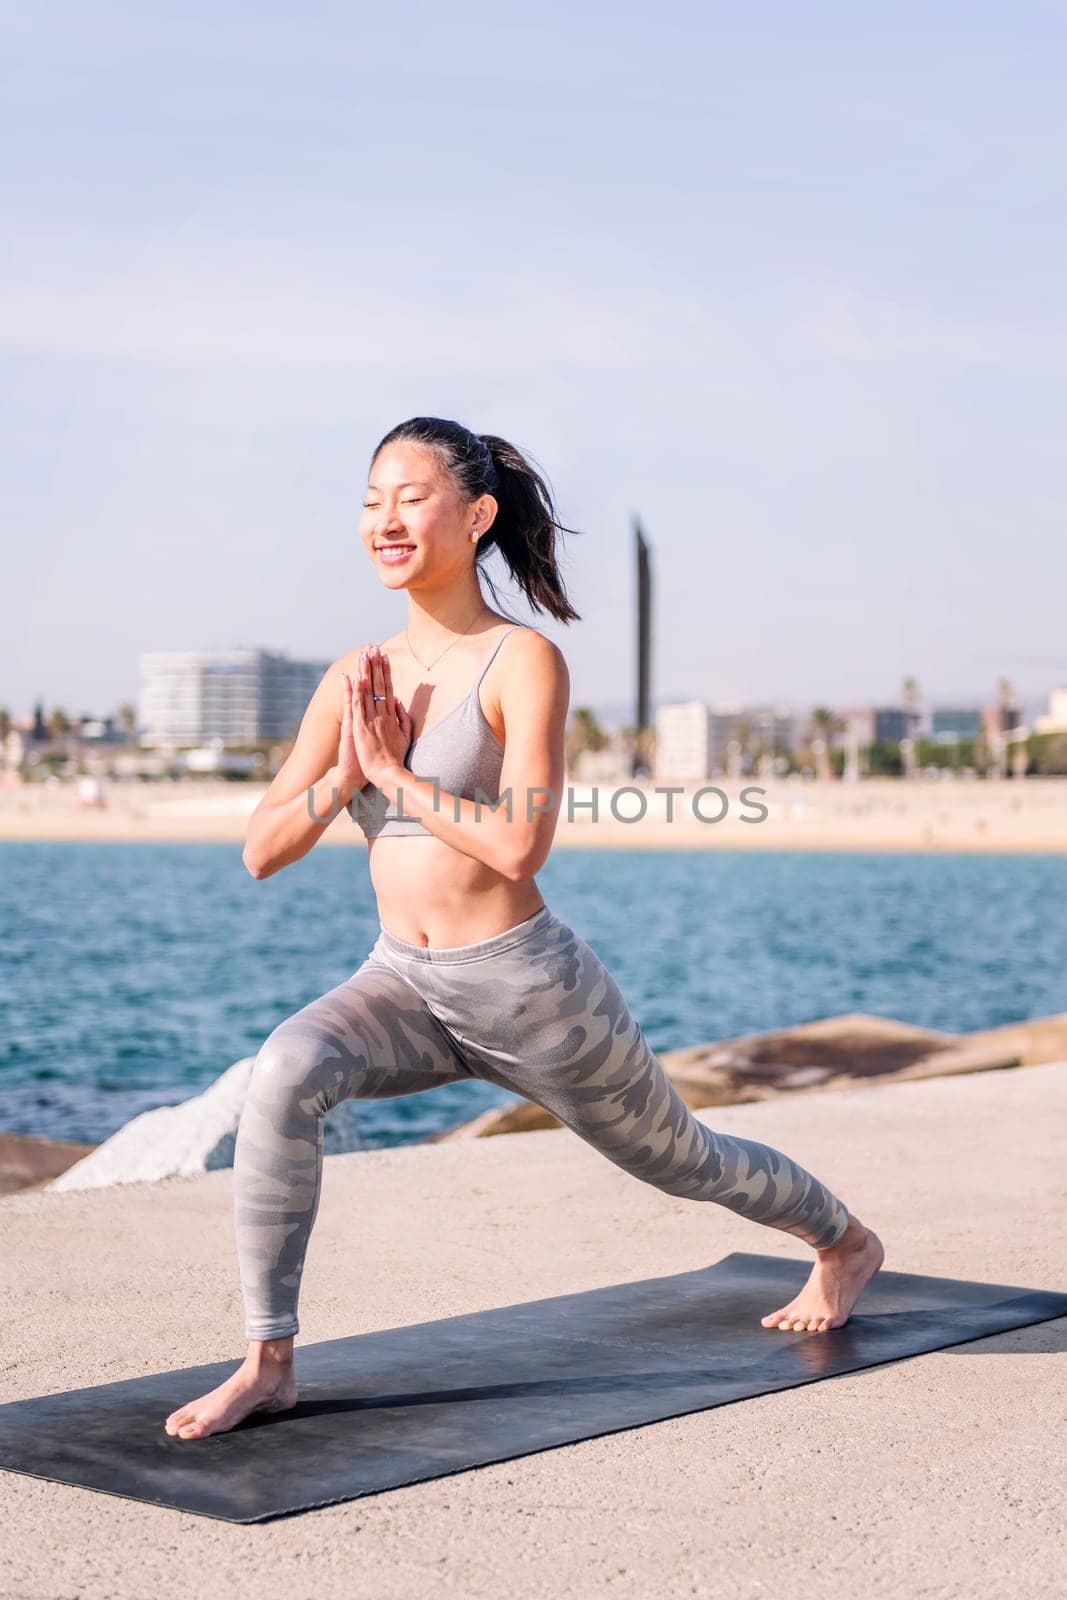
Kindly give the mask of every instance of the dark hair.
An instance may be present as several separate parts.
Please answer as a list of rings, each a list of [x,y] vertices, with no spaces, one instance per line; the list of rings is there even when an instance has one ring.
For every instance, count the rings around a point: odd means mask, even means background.
[[[459,422],[435,417],[415,417],[396,426],[378,443],[372,461],[386,445],[405,439],[432,449],[468,499],[491,493],[499,504],[493,525],[479,538],[476,561],[481,564],[491,547],[499,550],[510,573],[536,611],[546,611],[560,621],[582,620],[568,600],[556,560],[556,534],[579,532],[560,523],[546,482],[517,447],[495,435],[477,435]],[[494,601],[501,610],[491,578],[485,576]]]

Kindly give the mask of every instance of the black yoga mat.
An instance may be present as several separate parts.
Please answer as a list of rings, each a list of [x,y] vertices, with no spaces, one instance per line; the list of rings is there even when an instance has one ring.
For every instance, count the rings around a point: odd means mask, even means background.
[[[163,1430],[166,1415],[218,1384],[240,1364],[231,1360],[0,1405],[0,1468],[239,1523],[262,1521],[847,1373],[1067,1314],[1067,1293],[884,1271],[865,1289],[848,1324],[824,1334],[764,1330],[758,1319],[791,1299],[807,1277],[811,1261],[735,1252],[708,1268],[297,1347],[298,1405],[284,1413],[252,1415],[231,1432],[197,1440],[172,1439]]]

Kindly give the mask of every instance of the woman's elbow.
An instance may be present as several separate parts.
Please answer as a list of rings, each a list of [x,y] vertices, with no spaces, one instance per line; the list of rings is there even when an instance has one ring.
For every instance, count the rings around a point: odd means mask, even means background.
[[[242,862],[246,869],[254,879],[261,880],[271,875],[277,868],[278,863],[264,850],[264,841],[256,839],[255,829],[246,838],[242,854]]]
[[[500,868],[503,875],[510,881],[517,883],[528,881],[542,868],[549,852],[543,842],[538,840],[528,840],[506,850]]]
[[[242,855],[242,862],[246,869],[254,879],[260,880],[267,875],[266,863],[257,855],[250,845],[246,843]]]

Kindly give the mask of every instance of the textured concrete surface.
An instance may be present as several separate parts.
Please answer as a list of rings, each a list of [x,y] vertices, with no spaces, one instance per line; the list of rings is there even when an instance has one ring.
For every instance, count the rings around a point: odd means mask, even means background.
[[[479,1597],[700,1596],[970,1597],[991,1592],[1061,1595],[1066,1318],[887,1365],[255,1527],[240,1527],[10,1473],[0,1473],[0,1597],[255,1596]],[[628,1177],[566,1131],[330,1157],[304,1284],[301,1343],[702,1266],[736,1248],[808,1256],[799,1242],[714,1207],[670,1198]],[[885,1239],[888,1268],[1067,1290],[1067,1062],[879,1087],[857,1087],[697,1113],[706,1122],[783,1147],[829,1182]],[[231,1170],[200,1177],[75,1193],[28,1191],[0,1201],[0,1402],[242,1354],[240,1305],[232,1243]]]

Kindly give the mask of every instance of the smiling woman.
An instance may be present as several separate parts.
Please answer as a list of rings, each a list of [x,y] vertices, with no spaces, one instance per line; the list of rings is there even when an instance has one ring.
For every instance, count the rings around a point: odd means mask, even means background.
[[[359,533],[385,587],[407,592],[409,621],[401,634],[341,665],[347,700],[364,711],[364,730],[351,732],[361,779],[341,798],[370,841],[369,866],[383,927],[407,942],[442,945],[468,942],[513,924],[542,903],[533,877],[550,850],[563,782],[563,742],[570,682],[562,652],[538,631],[518,624],[485,601],[480,580],[489,551],[496,548],[532,607],[565,621],[578,619],[557,569],[556,540],[562,530],[547,483],[515,447],[490,435],[483,440],[458,424],[418,417],[385,435],[372,458]],[[502,790],[512,798],[504,812],[491,811]],[[526,804],[526,790],[538,791],[539,805]],[[414,854],[402,842],[421,840]]]
[[[809,1282],[793,1302],[763,1318],[764,1327],[825,1332],[842,1324],[883,1257],[879,1241],[824,1184],[776,1149],[714,1132],[693,1117],[655,1057],[617,984],[590,946],[545,905],[535,878],[551,849],[561,799],[569,676],[557,645],[486,603],[480,581],[485,553],[495,547],[532,607],[563,621],[576,620],[555,561],[559,521],[545,481],[512,444],[444,419],[414,418],[388,433],[374,453],[360,520],[360,537],[384,587],[407,592],[407,626],[382,646],[371,644],[333,662],[308,707],[293,751],[250,822],[244,860],[259,878],[306,854],[324,832],[323,800],[338,793],[364,827],[381,928],[373,948],[353,976],[277,1025],[256,1056],[233,1159],[235,1219],[248,1355],[240,1369],[216,1389],[167,1417],[167,1432],[189,1439],[228,1429],[252,1410],[285,1410],[296,1403],[293,1351],[301,1278],[322,1184],[323,1119],[342,1099],[393,1098],[477,1075],[539,1104],[622,1169],[668,1194],[715,1203],[804,1240],[818,1253]]]

